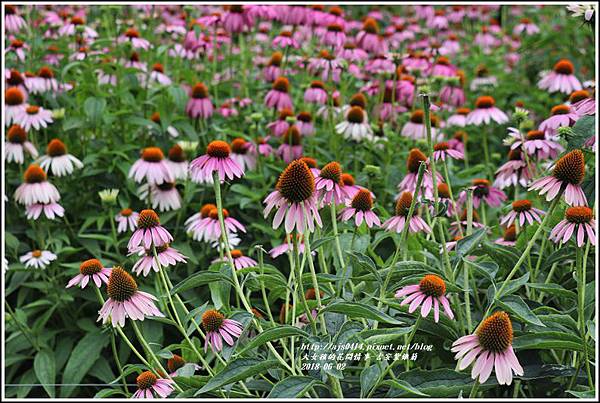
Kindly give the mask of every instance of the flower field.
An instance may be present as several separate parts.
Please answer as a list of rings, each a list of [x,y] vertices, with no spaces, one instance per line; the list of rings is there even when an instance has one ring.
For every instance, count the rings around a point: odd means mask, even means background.
[[[552,398],[591,399],[597,396],[596,225],[596,10],[592,4],[455,5],[348,5],[170,4],[137,3],[114,5],[4,5],[3,282],[4,291],[3,398],[244,398],[455,398]]]

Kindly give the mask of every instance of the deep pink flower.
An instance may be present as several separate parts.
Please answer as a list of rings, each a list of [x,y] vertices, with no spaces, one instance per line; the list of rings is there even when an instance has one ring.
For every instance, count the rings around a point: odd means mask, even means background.
[[[284,109],[293,109],[293,106],[291,98],[288,93],[289,91],[289,81],[284,77],[278,77],[274,82],[271,90],[267,94],[265,98],[265,105],[270,108],[275,108],[280,111]]]
[[[175,265],[179,262],[186,262],[186,257],[177,250],[171,247],[169,243],[156,247],[156,258],[152,249],[146,249],[141,246],[130,251],[128,255],[136,254],[140,257],[133,267],[132,272],[139,276],[142,275],[145,277],[149,274],[151,269],[155,272],[159,273],[160,265],[164,268]]]
[[[520,226],[523,227],[527,221],[530,225],[536,222],[541,223],[543,214],[545,216],[545,212],[539,209],[533,207],[531,202],[526,199],[521,200],[517,200],[512,203],[512,210],[500,220],[500,224],[510,226],[518,220]]]
[[[201,83],[195,84],[190,93],[190,98],[186,106],[186,113],[192,118],[197,119],[195,118],[206,119],[213,115],[213,105],[210,99],[208,94],[208,90],[205,85]]]
[[[342,221],[347,221],[354,217],[354,222],[357,227],[361,225],[364,219],[364,221],[370,229],[374,225],[380,226],[381,222],[378,216],[372,211],[373,205],[373,197],[371,192],[366,189],[360,189],[354,196],[352,199],[347,199],[345,208],[340,213],[340,217]]]
[[[427,274],[420,280],[419,284],[406,286],[402,288],[395,293],[396,298],[407,297],[399,304],[402,306],[410,303],[409,308],[409,313],[414,312],[421,305],[421,316],[426,318],[433,309],[434,316],[434,320],[437,324],[439,320],[440,304],[441,304],[445,313],[448,318],[453,319],[454,315],[449,302],[445,295],[446,291],[446,285],[443,279],[436,275],[432,274]]]
[[[565,218],[554,227],[550,234],[549,239],[557,243],[565,244],[572,236],[576,237],[577,246],[581,248],[584,244],[587,237],[591,245],[596,246],[596,222],[593,214],[593,210],[586,206],[569,207],[565,212]]]
[[[159,185],[168,182],[173,182],[174,180],[173,176],[169,168],[164,159],[164,155],[161,149],[157,147],[148,147],[143,149],[141,157],[131,167],[129,171],[128,177],[131,178],[133,177],[136,182],[141,183],[144,179],[149,183]]]
[[[482,200],[491,207],[500,207],[507,198],[506,194],[502,190],[498,189],[491,185],[487,179],[475,179],[472,181],[473,197],[473,207],[478,208]],[[457,203],[460,205],[465,205],[467,198],[467,192],[465,190],[460,193]]]
[[[231,148],[227,142],[216,140],[208,144],[205,154],[191,161],[190,168],[191,179],[197,183],[213,183],[213,172],[217,171],[222,184],[226,178],[233,181],[236,177],[241,178],[244,174],[244,169],[235,161],[231,158]]]
[[[173,237],[165,228],[160,225],[159,217],[154,210],[146,209],[140,212],[138,217],[137,228],[133,233],[128,243],[128,248],[129,252],[136,250],[137,247],[142,245],[146,249],[150,249],[153,247],[160,247],[173,241]]]
[[[79,285],[82,289],[85,288],[90,280],[94,282],[97,287],[101,289],[102,283],[108,284],[111,272],[111,268],[105,268],[98,259],[90,259],[81,263],[79,271],[81,272],[71,279],[65,288],[69,288],[75,285]]]
[[[431,229],[419,215],[417,206],[416,206],[410,219],[407,224],[407,218],[411,203],[413,198],[412,193],[404,191],[397,200],[395,210],[395,215],[383,223],[382,228],[399,233],[403,231],[405,226],[409,224],[409,232],[414,233],[421,232],[430,233]]]
[[[155,398],[155,394],[162,398],[168,397],[174,389],[174,380],[158,378],[150,371],[143,371],[136,379],[136,381],[138,388],[132,396],[135,399],[151,399]]]
[[[582,90],[582,86],[579,80],[574,76],[574,66],[569,60],[561,59],[554,65],[553,70],[545,75],[538,83],[539,88],[547,90],[551,93],[558,91],[566,94],[570,94],[574,91]]]
[[[213,309],[208,309],[202,316],[202,326],[206,332],[206,336],[204,350],[207,351],[209,344],[212,351],[215,352],[221,351],[223,346],[223,339],[230,346],[234,346],[234,338],[238,338],[244,329],[241,323],[237,321],[229,319],[225,319],[224,315]]]
[[[509,119],[507,115],[495,106],[495,101],[493,97],[489,96],[480,96],[476,102],[476,108],[467,115],[466,122],[467,125],[476,125],[489,124],[492,120],[499,124],[507,123]]]

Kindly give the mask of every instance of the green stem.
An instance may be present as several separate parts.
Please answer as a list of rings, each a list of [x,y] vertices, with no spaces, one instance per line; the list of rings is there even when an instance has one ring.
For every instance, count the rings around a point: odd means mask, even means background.
[[[477,394],[478,388],[480,384],[478,378],[473,384],[472,388],[469,395],[469,399],[471,399],[475,398],[476,394]]]
[[[318,308],[322,308],[322,303],[320,293],[319,285],[317,280],[316,273],[312,256],[310,242],[310,235],[308,232],[304,237],[304,241],[305,247],[304,256],[306,256],[308,260],[311,277],[316,298],[317,302]],[[323,315],[319,315],[323,332],[326,333],[326,324]]]
[[[577,248],[576,251],[578,290],[578,318],[580,334],[583,341],[583,354],[582,358],[585,366],[589,385],[591,389],[594,389],[594,385],[589,364],[587,344],[587,332],[585,318],[585,291],[586,283],[587,261],[587,256],[589,251],[590,245],[589,239],[588,239],[583,258],[582,256],[582,248]]]
[[[463,279],[464,295],[466,310],[467,332],[470,333],[472,329],[471,309],[470,304],[470,297],[469,266],[466,262],[463,262]],[[466,232],[467,236],[472,235],[473,211],[473,190],[468,188],[467,193],[467,228]]]

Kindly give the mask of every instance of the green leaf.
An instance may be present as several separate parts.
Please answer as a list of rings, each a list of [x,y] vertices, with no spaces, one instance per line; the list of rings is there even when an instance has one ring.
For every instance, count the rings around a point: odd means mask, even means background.
[[[416,389],[423,393],[437,398],[442,397],[457,397],[461,393],[468,393],[473,383],[469,371],[459,372],[449,369],[437,369],[433,370],[415,369],[407,372],[403,372],[397,375],[397,381],[402,381],[406,382]],[[479,386],[480,390],[484,390],[496,384],[494,376],[489,378],[485,383]],[[402,391],[388,393],[388,397],[396,397],[403,396],[407,391],[401,390]]]
[[[462,257],[466,256],[475,248],[480,244],[482,239],[486,233],[487,228],[478,229],[470,235],[460,239],[457,243],[455,249],[457,257]]]
[[[574,135],[568,139],[568,143],[567,150],[569,151],[575,149],[582,148],[585,142],[591,137],[595,134],[595,116],[584,116],[577,120],[577,121],[572,128]]]
[[[88,333],[79,341],[71,353],[70,357],[65,367],[62,379],[62,384],[78,384],[88,372],[100,355],[103,348],[109,342],[110,338],[104,333],[96,332],[98,333]],[[76,386],[66,385],[60,388],[61,393],[61,397],[69,397]]]
[[[408,382],[400,380],[387,380],[382,383],[391,387],[389,388],[395,389],[399,389],[414,395],[426,397],[430,395],[427,395],[429,394],[423,393],[416,388],[409,384]]]
[[[597,396],[595,396],[595,391],[593,390],[579,391],[570,390],[566,390],[566,392],[578,398],[583,399],[593,399]]]
[[[289,376],[277,383],[272,389],[267,398],[276,398],[281,399],[288,398],[288,399],[301,397],[312,387],[317,384],[321,384],[323,383],[314,378],[306,376]]]
[[[487,278],[493,284],[497,272],[499,268],[497,263],[490,261],[472,261],[463,256],[463,262],[467,263],[470,267],[480,275]]]
[[[179,283],[174,286],[171,291],[171,295],[191,289],[205,285],[213,283],[217,283],[223,281],[231,283],[231,280],[223,274],[219,272],[202,271],[195,274],[185,279]]]
[[[34,369],[36,377],[46,392],[51,398],[55,398],[55,382],[56,372],[54,354],[50,350],[44,349],[36,354],[34,361]]]
[[[360,318],[371,319],[383,323],[398,325],[404,324],[405,323],[392,317],[384,313],[369,305],[355,302],[336,302],[327,306],[319,312],[319,316],[325,312],[335,312],[344,314],[351,318]]]
[[[378,362],[370,366],[366,367],[361,371],[360,378],[360,387],[361,385],[360,397],[363,398],[367,397],[369,393],[376,385],[382,372],[381,364]]]
[[[517,350],[533,350],[537,349],[546,350],[552,349],[569,350],[583,351],[583,341],[577,336],[561,332],[552,332],[541,332],[529,333],[515,338],[513,342],[513,347]]]
[[[255,337],[251,339],[250,343],[244,346],[242,350],[237,353],[237,355],[241,355],[247,351],[260,346],[268,342],[288,337],[297,336],[305,338],[309,338],[309,334],[302,330],[294,326],[286,325],[282,325],[265,330]]]
[[[562,287],[561,285],[549,283],[548,284],[544,283],[531,283],[527,285],[531,288],[539,289],[545,292],[545,293],[560,297],[575,299],[577,297],[575,293]]]
[[[225,385],[233,383],[264,372],[272,368],[280,366],[280,363],[276,360],[253,359],[247,358],[240,358],[228,364],[222,371],[211,378],[209,382],[200,389],[194,396],[197,396]]]
[[[498,305],[502,308],[508,311],[522,321],[538,326],[545,327],[545,326],[530,309],[527,305],[522,298],[516,295],[508,295],[497,301]]]
[[[366,343],[371,344],[387,344],[411,332],[413,328],[412,326],[408,327],[394,328],[374,329],[365,330],[359,333],[359,336],[364,339]]]
[[[84,111],[89,120],[91,124],[95,126],[99,123],[102,118],[104,111],[106,107],[106,99],[102,98],[90,97],[85,100],[83,107],[84,107]]]

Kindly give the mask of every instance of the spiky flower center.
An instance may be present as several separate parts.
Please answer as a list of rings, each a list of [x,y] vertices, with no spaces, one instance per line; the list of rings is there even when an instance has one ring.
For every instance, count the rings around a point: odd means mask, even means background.
[[[491,108],[495,106],[495,101],[493,97],[489,96],[480,96],[476,101],[476,108],[481,109]]]
[[[232,258],[236,259],[241,257],[244,256],[241,250],[237,249],[235,249],[231,251],[231,254]]]
[[[16,49],[20,48],[24,46],[24,42],[18,39],[14,39],[11,43],[11,45],[10,46]]]
[[[15,87],[10,87],[12,88],[8,88],[5,92],[5,103],[10,106],[14,106],[23,104],[24,100],[24,96],[22,92],[19,88]]]
[[[128,217],[132,215],[133,211],[131,208],[126,208],[121,210],[120,214],[125,217]]]
[[[456,132],[455,133],[453,136],[453,139],[460,141],[462,144],[467,139],[467,135],[468,136],[466,132],[462,130],[460,130]]]
[[[450,194],[449,187],[446,183],[439,183],[438,186],[438,196],[441,198],[449,199],[450,198]]]
[[[157,381],[157,377],[150,371],[144,371],[136,378],[136,382],[139,389],[143,390],[148,389],[155,385]]]
[[[325,87],[324,83],[320,81],[312,81],[310,86],[311,88],[315,88],[324,89]]]
[[[570,75],[574,73],[574,68],[573,63],[566,59],[562,59],[555,64],[553,69],[555,73],[566,75]]]
[[[67,153],[67,149],[65,145],[61,140],[57,139],[53,139],[48,143],[46,153],[51,157],[58,157],[66,154]]]
[[[128,38],[139,38],[140,35],[138,31],[134,28],[129,28],[125,31],[124,35]]]
[[[73,16],[71,19],[71,24],[76,25],[83,25],[85,22],[83,18],[79,16]]]
[[[152,70],[160,73],[164,73],[164,67],[163,65],[159,63],[155,63],[152,68]]]
[[[341,178],[341,180],[345,187],[346,186],[353,186],[355,185],[355,181],[353,176],[351,174],[347,173],[342,173]]]
[[[434,151],[445,151],[451,148],[447,142],[441,142],[434,145]]]
[[[363,31],[364,31],[370,34],[378,34],[379,30],[379,28],[376,20],[372,18],[368,17],[369,18],[366,18],[363,24]]]
[[[512,207],[513,211],[518,212],[522,212],[529,211],[532,207],[532,202],[526,199],[522,199],[524,200],[517,200],[512,203]]]
[[[565,217],[569,222],[579,224],[590,223],[593,218],[593,211],[591,208],[584,206],[579,206],[577,207],[569,207],[565,213]]]
[[[163,182],[162,184],[156,185],[159,190],[164,191],[169,191],[175,188],[176,185],[175,182]]]
[[[7,136],[10,143],[17,144],[22,144],[26,142],[27,140],[27,133],[20,125],[14,124],[8,129]]]
[[[269,65],[279,67],[281,64],[283,57],[282,53],[277,51],[273,53],[270,60]]]
[[[7,80],[7,84],[10,86],[16,86],[20,85],[24,83],[24,80],[21,74],[16,70],[11,70],[10,75],[10,76]]]
[[[29,105],[25,110],[28,115],[36,115],[39,111],[40,107],[32,105]]]
[[[38,76],[41,78],[47,79],[51,79],[55,76],[54,75],[52,71],[49,67],[45,66],[41,68],[40,68],[38,72]]]
[[[208,90],[206,86],[202,83],[196,83],[193,88],[192,91],[192,98],[197,99],[201,99],[208,98]]]
[[[40,258],[42,255],[42,251],[40,250],[36,250],[32,251],[32,257],[36,258]]]
[[[330,32],[343,32],[344,30],[342,25],[340,24],[334,23],[327,25],[327,30]]]
[[[154,210],[150,209],[145,209],[140,212],[138,218],[138,222],[137,224],[139,228],[146,229],[152,228],[160,225],[159,215]]]
[[[473,186],[475,186],[473,193],[474,196],[480,198],[487,196],[489,193],[490,182],[486,179],[474,179],[472,182]]]
[[[241,138],[235,138],[231,143],[231,149],[234,154],[246,154],[248,150],[248,146],[247,148],[248,143],[245,139]]]
[[[289,144],[293,146],[297,146],[301,144],[301,139],[302,137],[298,128],[294,125],[293,125],[288,128],[288,130],[284,134],[282,138],[282,142],[285,144]]]
[[[476,332],[480,345],[484,350],[498,353],[506,351],[509,346],[511,346],[513,338],[513,333],[512,324],[508,314],[502,311],[498,311],[493,314],[484,320]]]
[[[25,172],[24,175],[24,181],[29,184],[40,183],[46,181],[47,177],[45,172],[39,165],[35,164],[31,164]]]
[[[424,293],[425,295],[433,297],[440,297],[444,295],[446,291],[446,286],[444,280],[438,276],[432,274],[428,274],[423,277],[419,283],[420,291]]]
[[[471,110],[469,109],[471,108],[458,108],[456,111],[457,114],[465,116],[469,114]]]
[[[289,82],[287,78],[283,77],[278,77],[274,82],[272,88],[277,91],[285,93],[287,93],[289,89]]]
[[[335,56],[331,54],[328,50],[324,49],[319,51],[319,57],[323,59],[329,60],[333,60],[335,57]]]
[[[337,184],[342,184],[341,179],[342,174],[342,170],[341,166],[338,162],[334,161],[325,165],[320,172],[320,176],[323,178],[328,179],[332,181]]]
[[[474,210],[472,212],[472,221],[475,222],[479,222],[479,217],[478,213]],[[460,217],[461,221],[466,222],[467,220],[467,211],[468,210],[464,209]]]
[[[210,157],[217,158],[228,158],[231,152],[231,149],[228,143],[224,141],[219,140],[215,140],[208,144],[206,152]]]
[[[295,203],[299,203],[309,199],[314,193],[314,177],[308,166],[305,162],[299,160],[295,160],[288,165],[279,177],[276,187],[282,196],[290,202]]]
[[[205,204],[201,207],[200,212],[201,218],[204,218],[209,217],[210,211],[214,209],[216,210],[216,205],[209,203],[207,204]]]
[[[370,190],[365,189],[360,189],[353,198],[351,202],[351,207],[357,210],[365,212],[371,210],[373,206],[373,201]]]
[[[354,106],[350,108],[348,112],[347,117],[348,122],[358,124],[362,124],[364,120],[364,111],[361,107],[357,106]]]
[[[545,139],[545,135],[543,131],[537,130],[532,130],[527,132],[527,140],[531,141],[532,140],[543,140]]]
[[[503,236],[504,241],[512,242],[516,241],[517,236],[516,231],[516,227],[515,225],[511,225],[505,229]]]
[[[179,163],[185,161],[186,157],[185,153],[183,149],[179,144],[174,144],[169,150],[168,155],[168,159],[171,161]]]
[[[406,191],[401,194],[396,203],[395,210],[395,216],[407,216],[410,209],[412,203],[413,197],[411,193]]]
[[[298,121],[300,121],[304,123],[311,123],[312,121],[312,117],[310,113],[311,112],[300,112],[297,116]]]
[[[419,109],[417,110],[416,110],[411,114],[410,119],[411,122],[417,124],[423,124],[424,118],[424,114],[423,110]]]
[[[293,117],[294,115],[293,111],[288,108],[284,108],[286,109],[282,109],[279,113],[278,118],[280,121],[286,121],[288,117]]]
[[[561,105],[557,105],[552,108],[551,111],[551,116],[568,114],[570,113],[570,107],[566,105],[562,104]]]
[[[16,7],[13,5],[5,5],[5,14],[8,15],[12,15],[16,14]]]
[[[349,104],[352,108],[354,106],[358,106],[365,110],[367,104],[367,100],[364,94],[360,93],[357,93],[352,96],[349,102]]]
[[[581,90],[577,91],[574,91],[570,96],[569,101],[573,104],[583,100],[586,99],[590,98],[590,93],[586,90]]]
[[[216,310],[210,309],[205,312],[202,316],[202,325],[206,332],[215,332],[219,330],[223,324],[225,318],[223,314]]]
[[[446,66],[450,65],[450,61],[447,57],[441,56],[437,59],[436,64],[440,65],[444,65]]]
[[[314,288],[310,288],[306,290],[305,295],[305,299],[308,300],[315,300],[316,298],[316,291]],[[322,297],[324,294],[324,292],[320,290],[319,295]]]
[[[409,172],[415,174],[418,172],[421,162],[428,160],[423,152],[418,149],[414,148],[409,153],[407,161],[407,168]]]
[[[518,161],[522,160],[522,154],[520,150],[518,149],[513,149],[515,150],[510,150],[508,154],[508,159],[511,161]]]
[[[585,162],[583,152],[580,150],[573,150],[559,159],[556,163],[553,172],[553,176],[559,180],[570,184],[577,185],[581,183],[585,174]]]
[[[216,206],[213,209],[212,207],[208,213],[208,215],[211,219],[216,220],[218,219],[218,207],[217,209]],[[222,209],[223,218],[225,219],[225,218],[229,217],[229,215],[228,210],[224,209]]]
[[[119,266],[115,266],[112,270],[108,280],[107,291],[108,297],[115,301],[122,302],[130,299],[134,295],[137,290],[137,285],[132,276]]]
[[[159,162],[163,160],[164,156],[163,151],[158,147],[147,147],[142,150],[142,159],[147,162]]]
[[[101,263],[98,259],[90,259],[81,263],[80,268],[80,273],[83,275],[91,275],[96,274],[102,271],[103,267]]]
[[[303,157],[300,158],[300,160],[306,163],[309,168],[317,168],[317,162],[315,158],[303,156]]]
[[[170,372],[174,372],[185,365],[185,361],[184,360],[181,356],[175,354],[174,353],[172,358],[168,359],[167,363],[167,367]]]

